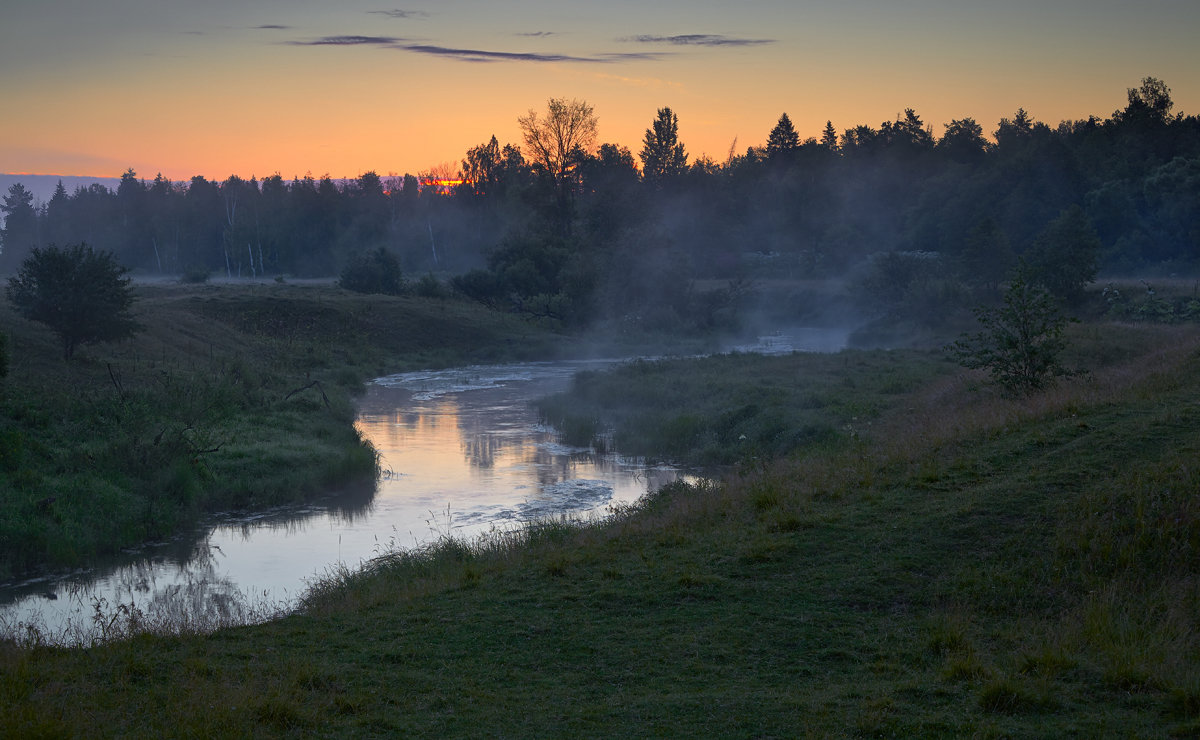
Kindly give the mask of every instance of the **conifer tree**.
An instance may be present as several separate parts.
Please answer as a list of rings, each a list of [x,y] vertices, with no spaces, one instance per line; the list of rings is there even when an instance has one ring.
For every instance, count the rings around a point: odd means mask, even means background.
[[[643,176],[646,181],[656,186],[661,186],[664,182],[685,172],[687,167],[687,156],[683,144],[678,141],[678,117],[668,106],[658,110],[651,128],[646,130],[640,155],[643,163]]]
[[[767,143],[767,156],[772,159],[789,155],[799,147],[799,137],[787,114],[783,113],[778,122],[769,135]]]

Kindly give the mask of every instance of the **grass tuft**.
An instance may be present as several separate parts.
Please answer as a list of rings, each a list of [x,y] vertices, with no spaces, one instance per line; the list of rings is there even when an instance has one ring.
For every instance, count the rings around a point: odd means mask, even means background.
[[[1003,713],[1038,712],[1054,710],[1055,703],[1049,696],[1018,680],[1007,678],[998,678],[989,681],[980,689],[978,697],[979,706],[986,712]]]

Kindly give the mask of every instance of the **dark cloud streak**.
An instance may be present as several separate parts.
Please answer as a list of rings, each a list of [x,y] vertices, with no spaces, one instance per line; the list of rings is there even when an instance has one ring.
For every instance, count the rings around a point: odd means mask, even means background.
[[[544,63],[558,62],[604,64],[632,61],[657,61],[668,55],[661,52],[605,53],[590,56],[581,56],[557,53],[515,52],[449,47],[431,44],[415,43],[408,39],[386,36],[341,35],[305,40],[291,40],[283,43],[293,46],[369,46],[447,58],[468,62],[493,62],[502,61]]]
[[[289,45],[300,46],[352,46],[369,45],[389,47],[403,43],[405,39],[393,37],[347,35],[345,36],[328,36],[306,41],[297,40],[285,42]]]
[[[398,44],[395,48],[416,53],[455,58],[464,61],[482,62],[495,61],[561,62],[580,62],[603,63],[611,60],[593,57],[581,57],[562,54],[547,54],[524,52],[509,52],[454,48],[422,44]]]
[[[425,19],[429,17],[428,13],[424,11],[419,11],[394,9],[392,10],[385,10],[369,11],[370,14],[381,15],[396,19]]]
[[[649,35],[639,35],[622,39],[622,41],[631,41],[641,43],[665,43],[675,45],[706,46],[742,46],[770,44],[775,43],[775,39],[744,39],[715,34],[684,34],[671,36]]]

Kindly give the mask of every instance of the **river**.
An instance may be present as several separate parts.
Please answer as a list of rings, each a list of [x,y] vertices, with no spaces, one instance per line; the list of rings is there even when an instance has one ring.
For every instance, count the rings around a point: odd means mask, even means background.
[[[390,549],[415,547],[447,535],[471,539],[494,528],[516,527],[534,519],[558,516],[604,516],[613,505],[633,503],[642,495],[676,479],[681,472],[670,467],[559,444],[554,430],[541,425],[530,401],[566,388],[574,371],[604,365],[600,362],[560,362],[474,367],[394,375],[373,380],[360,400],[357,427],[379,452],[383,472],[373,490],[349,490],[311,504],[240,516],[218,516],[199,532],[130,552],[122,563],[0,585],[0,625],[34,624],[60,642],[88,642],[107,615],[122,605],[133,606],[151,618],[237,620],[287,611],[312,582],[339,564],[353,567]]]
[[[0,634],[20,633],[33,624],[46,639],[66,644],[85,644],[104,632],[112,617],[135,609],[148,620],[204,626],[252,621],[288,612],[313,581],[342,565],[352,568],[391,549],[416,547],[446,536],[473,538],[496,528],[518,527],[531,520],[556,516],[601,517],[684,474],[672,467],[560,444],[554,430],[541,425],[530,401],[565,389],[576,370],[606,366],[612,360],[481,366],[400,374],[372,380],[359,403],[358,428],[381,455],[382,475],[374,486],[342,491],[307,505],[238,516],[217,516],[195,532],[128,552],[119,562],[0,585]],[[799,335],[772,335],[733,350],[771,353],[836,350],[844,346],[845,332],[811,330]]]

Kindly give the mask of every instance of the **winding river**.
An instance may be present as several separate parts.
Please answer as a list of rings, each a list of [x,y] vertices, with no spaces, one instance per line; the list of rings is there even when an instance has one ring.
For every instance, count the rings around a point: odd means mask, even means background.
[[[310,505],[263,512],[250,516],[216,518],[202,532],[131,552],[123,563],[0,585],[0,625],[36,624],[46,634],[86,643],[102,620],[95,617],[129,604],[148,614],[238,619],[283,610],[294,603],[312,581],[340,564],[353,567],[389,549],[418,546],[448,535],[469,539],[495,528],[516,527],[530,520],[555,516],[603,516],[613,505],[626,503],[679,477],[677,469],[559,444],[554,430],[542,426],[529,401],[565,389],[574,371],[605,364],[561,362],[463,368],[388,376],[371,381],[359,403],[358,429],[380,452],[383,474],[373,490],[349,490]]]
[[[383,472],[376,486],[344,491],[308,505],[241,516],[216,517],[198,532],[129,552],[120,562],[0,585],[0,634],[23,631],[30,625],[57,642],[87,644],[122,608],[134,608],[149,617],[200,625],[248,621],[283,613],[293,606],[312,582],[342,565],[352,568],[391,549],[419,546],[446,536],[472,538],[496,528],[518,527],[531,520],[554,516],[597,517],[677,479],[683,473],[671,467],[560,444],[554,431],[541,425],[530,401],[566,389],[575,371],[603,366],[612,362],[592,361],[481,366],[393,375],[371,381],[359,404],[358,428],[380,453]],[[774,335],[736,350],[765,352],[830,351],[844,344],[845,334],[807,333],[799,344],[794,336]]]

